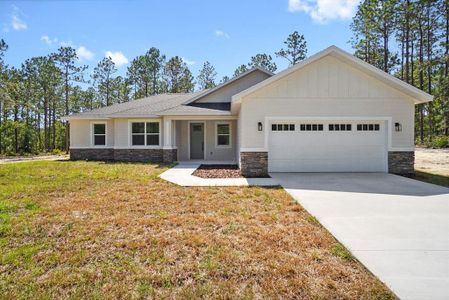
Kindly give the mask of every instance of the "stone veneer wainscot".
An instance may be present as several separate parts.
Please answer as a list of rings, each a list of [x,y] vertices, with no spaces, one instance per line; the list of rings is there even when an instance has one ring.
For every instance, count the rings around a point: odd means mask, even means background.
[[[243,176],[248,177],[263,177],[268,175],[268,152],[240,152],[240,162],[241,172]]]
[[[110,160],[130,162],[157,162],[171,163],[177,160],[177,149],[123,149],[101,148],[90,148],[88,149],[70,149],[70,160]]]
[[[388,167],[389,173],[406,175],[410,175],[414,174],[414,163],[415,155],[414,151],[389,151],[388,154]]]

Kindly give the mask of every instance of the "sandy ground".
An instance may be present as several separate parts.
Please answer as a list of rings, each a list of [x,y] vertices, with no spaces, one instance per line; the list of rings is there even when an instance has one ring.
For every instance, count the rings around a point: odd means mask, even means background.
[[[0,160],[0,164],[13,163],[30,161],[43,160],[65,160],[69,158],[69,156],[67,155],[48,155],[44,156],[40,156],[20,157],[15,157],[1,158]]]
[[[418,170],[429,172],[436,174],[449,176],[449,149],[436,149],[416,148],[415,153],[415,169]]]

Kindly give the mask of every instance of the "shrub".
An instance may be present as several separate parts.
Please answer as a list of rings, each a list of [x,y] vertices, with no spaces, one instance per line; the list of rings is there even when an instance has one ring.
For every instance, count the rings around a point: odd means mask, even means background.
[[[449,146],[449,136],[444,136],[435,136],[429,144],[430,144],[429,146],[433,148],[448,148]]]
[[[65,152],[59,149],[53,149],[51,153],[54,155],[64,155],[65,153]]]

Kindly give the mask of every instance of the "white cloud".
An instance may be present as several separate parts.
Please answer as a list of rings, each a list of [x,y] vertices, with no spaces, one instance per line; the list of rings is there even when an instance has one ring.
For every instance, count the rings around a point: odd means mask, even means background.
[[[357,6],[361,0],[288,0],[288,12],[304,12],[310,15],[313,20],[320,23],[325,23],[337,19],[341,19],[346,20],[352,18],[355,12]]]
[[[113,52],[111,51],[106,51],[105,53],[105,57],[110,57],[115,64],[119,67],[123,65],[128,64],[129,61],[125,55],[120,51]]]
[[[74,43],[70,40],[68,41],[61,41],[60,44],[62,47],[76,47]]]
[[[11,22],[4,26],[3,31],[5,32],[9,32],[11,26],[14,30],[18,31],[25,30],[28,28],[27,24],[18,16],[23,16],[23,15],[20,10],[16,5],[11,5],[13,12],[11,15]]]
[[[94,54],[85,47],[83,46],[81,46],[77,48],[76,53],[80,61],[87,60],[91,60],[93,58]]]
[[[23,22],[17,15],[13,15],[12,18],[12,24],[11,24],[14,30],[20,31],[21,30],[26,30],[28,28],[26,23]]]
[[[53,38],[53,39],[46,35],[45,35],[41,37],[41,41],[42,41],[48,45],[49,46],[50,46],[54,45],[58,43],[58,39],[57,38]]]
[[[226,39],[230,39],[230,35],[227,33],[221,30],[216,30],[215,32],[215,36],[217,37],[221,37]]]
[[[183,57],[181,57],[182,61],[188,65],[194,65],[196,62],[192,60],[189,60]]]

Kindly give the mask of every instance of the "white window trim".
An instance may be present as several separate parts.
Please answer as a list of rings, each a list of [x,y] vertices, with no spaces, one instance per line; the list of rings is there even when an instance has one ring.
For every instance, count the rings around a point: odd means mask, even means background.
[[[215,123],[215,147],[218,148],[232,148],[232,123],[230,122],[221,122],[221,121]],[[228,125],[229,127],[229,145],[218,145],[218,126],[220,125]]]
[[[162,131],[163,133],[162,127],[162,123],[160,119],[129,119],[128,122],[128,147],[134,149],[162,149]],[[159,145],[136,145],[132,145],[132,123],[149,123],[147,122],[159,123]],[[145,131],[144,136],[145,136],[144,140],[146,144],[146,124],[145,127]]]
[[[96,148],[108,148],[108,129],[107,122],[105,121],[91,121],[90,124],[90,146]],[[96,125],[97,124],[104,124],[105,126],[105,145],[95,145],[94,138],[94,125]]]

